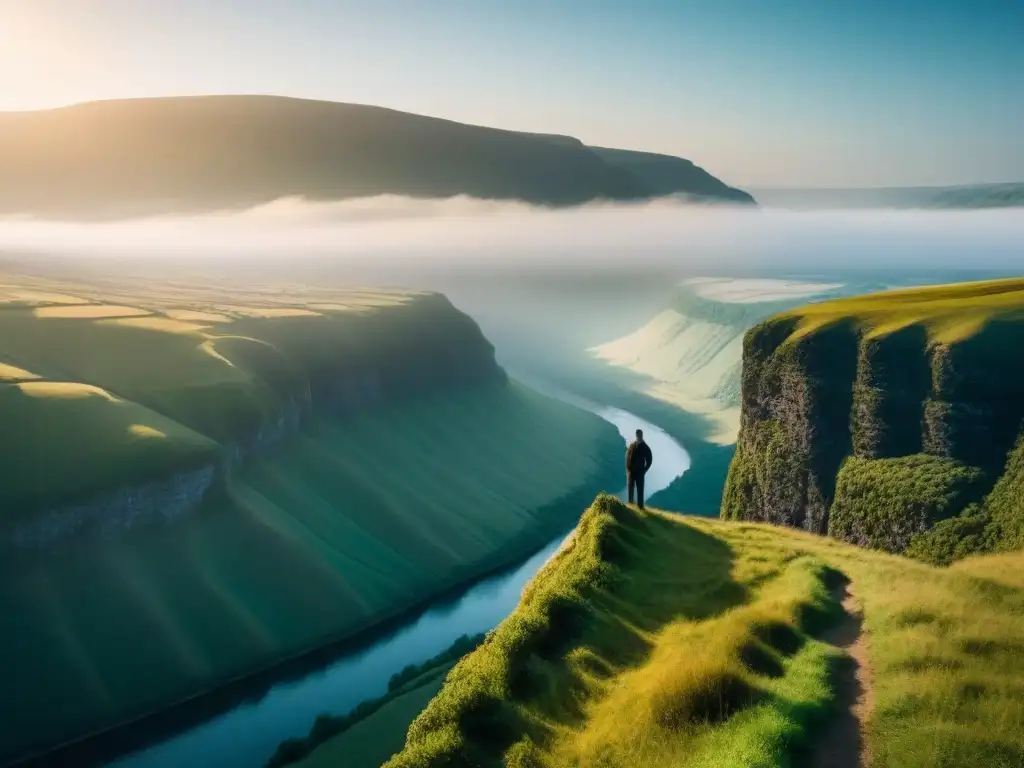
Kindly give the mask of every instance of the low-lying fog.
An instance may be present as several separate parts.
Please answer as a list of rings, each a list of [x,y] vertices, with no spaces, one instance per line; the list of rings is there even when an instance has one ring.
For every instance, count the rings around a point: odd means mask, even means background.
[[[337,267],[361,267],[389,282],[404,282],[398,265],[567,268],[578,272],[593,268],[724,273],[750,273],[809,270],[815,272],[873,268],[1018,270],[1024,262],[1024,209],[953,211],[862,210],[809,212],[767,208],[747,209],[687,205],[666,200],[640,204],[593,204],[574,209],[552,210],[462,198],[436,200],[384,197],[331,203],[285,199],[244,211],[87,223],[0,218],[0,251],[112,256],[241,257],[251,261],[284,258],[292,267],[300,257],[328,257]]]
[[[910,211],[906,210],[800,211],[692,206],[666,200],[641,204],[594,204],[566,211],[462,198],[435,200],[382,197],[331,204],[288,199],[242,211],[89,223],[0,218],[0,265],[72,279],[79,273],[101,280],[213,279],[397,286],[441,291],[478,321],[502,354],[516,348],[529,352],[577,350],[621,336],[646,322],[669,302],[678,280],[696,275],[787,276],[826,282],[897,279],[932,282],[1024,273],[1024,209],[968,211]]]

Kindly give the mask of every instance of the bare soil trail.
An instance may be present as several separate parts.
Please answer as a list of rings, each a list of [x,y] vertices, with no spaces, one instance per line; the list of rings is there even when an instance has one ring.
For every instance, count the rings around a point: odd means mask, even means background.
[[[863,619],[855,598],[850,589],[851,584],[847,582],[836,589],[845,614],[841,622],[823,635],[821,639],[846,652],[850,658],[836,670],[835,684],[837,689],[838,712],[821,733],[808,763],[811,768],[870,768],[871,762],[865,736],[867,723],[874,706],[874,692],[871,673],[866,651],[866,639],[862,627]]]

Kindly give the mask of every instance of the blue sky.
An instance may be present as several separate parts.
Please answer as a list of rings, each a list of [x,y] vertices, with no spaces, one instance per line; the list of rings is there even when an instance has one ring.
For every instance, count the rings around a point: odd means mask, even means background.
[[[100,98],[233,92],[270,93],[382,105],[479,124],[575,135],[589,143],[665,152],[689,157],[729,182],[749,186],[854,186],[965,183],[1024,179],[1024,0],[996,0],[913,2],[909,0],[619,0],[129,0],[0,0],[0,110],[41,108]]]

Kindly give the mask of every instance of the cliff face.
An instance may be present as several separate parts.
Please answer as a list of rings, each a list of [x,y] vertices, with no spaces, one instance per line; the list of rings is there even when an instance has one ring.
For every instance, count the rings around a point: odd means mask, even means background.
[[[722,515],[734,519],[760,520],[797,527],[868,546],[903,552],[913,538],[983,498],[1004,474],[1009,453],[1018,441],[1024,416],[1024,327],[1020,312],[1024,290],[1022,280],[901,291],[824,303],[775,317],[748,331],[744,341],[741,431],[724,493]]]

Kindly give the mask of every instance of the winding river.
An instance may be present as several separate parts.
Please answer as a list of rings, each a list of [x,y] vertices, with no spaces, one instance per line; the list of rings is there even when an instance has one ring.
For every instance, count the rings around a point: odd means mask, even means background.
[[[468,587],[462,594],[447,599],[368,645],[301,679],[276,684],[258,701],[248,701],[162,742],[112,762],[113,768],[178,768],[182,766],[215,765],[224,768],[261,768],[283,739],[305,736],[320,713],[344,714],[363,701],[385,694],[390,677],[409,664],[420,663],[448,648],[459,636],[478,634],[494,627],[514,609],[524,586],[565,540],[564,533],[518,566]],[[636,428],[642,428],[655,458],[647,478],[646,493],[650,496],[666,487],[690,467],[690,459],[684,448],[660,428],[625,411],[594,404],[533,381],[529,386],[591,411],[616,426],[626,440],[631,439]]]

